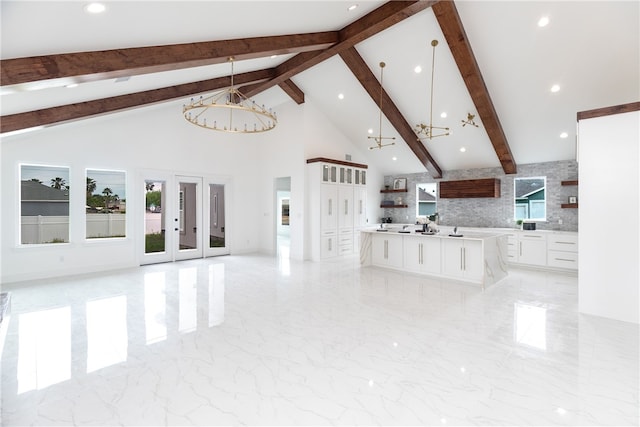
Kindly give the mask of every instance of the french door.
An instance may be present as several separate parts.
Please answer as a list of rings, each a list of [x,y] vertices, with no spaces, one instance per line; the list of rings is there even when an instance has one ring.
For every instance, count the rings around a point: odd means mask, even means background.
[[[144,193],[144,213],[143,217],[144,243],[141,264],[157,263],[227,254],[229,253],[226,225],[227,211],[226,196],[227,186],[224,179],[214,179],[209,177],[176,175],[156,173],[143,173]]]

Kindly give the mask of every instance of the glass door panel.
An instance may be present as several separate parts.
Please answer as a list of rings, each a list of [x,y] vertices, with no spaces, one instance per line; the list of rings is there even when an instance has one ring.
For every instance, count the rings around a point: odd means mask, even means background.
[[[144,195],[143,225],[144,235],[143,248],[141,264],[147,264],[171,261],[173,260],[173,253],[171,249],[171,233],[166,233],[171,225],[168,220],[171,216],[170,200],[166,200],[168,195],[167,188],[167,177],[162,175],[158,177],[145,177],[137,184],[139,189]]]
[[[210,218],[209,237],[209,248],[218,248],[226,246],[225,239],[225,208],[224,185],[218,184],[209,184],[209,192],[210,210],[209,214]]]
[[[195,177],[178,177],[177,190],[177,205],[176,214],[174,218],[174,233],[177,237],[177,248],[176,259],[186,259],[203,257],[201,224],[202,220],[201,215],[201,191],[202,179]]]

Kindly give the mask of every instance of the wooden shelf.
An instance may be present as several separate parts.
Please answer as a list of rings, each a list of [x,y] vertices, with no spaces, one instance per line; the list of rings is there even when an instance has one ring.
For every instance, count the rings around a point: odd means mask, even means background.
[[[578,203],[567,203],[565,204],[561,204],[561,208],[578,208]]]
[[[386,190],[380,190],[380,193],[405,193],[408,191],[405,189],[390,189]]]
[[[407,205],[385,205],[381,204],[380,207],[383,208],[406,208],[409,206]]]
[[[573,186],[578,185],[578,180],[564,180],[566,181],[561,181],[561,186]]]

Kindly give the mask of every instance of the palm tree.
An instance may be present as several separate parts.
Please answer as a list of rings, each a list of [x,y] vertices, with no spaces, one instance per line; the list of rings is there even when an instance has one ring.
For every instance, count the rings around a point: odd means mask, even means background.
[[[105,208],[108,208],[110,200],[111,200],[111,194],[113,194],[113,191],[108,187],[107,187],[103,189],[102,193],[104,196]]]
[[[153,191],[154,187],[154,183],[150,181],[146,181],[145,183],[146,191],[148,192]]]
[[[42,184],[42,181],[37,178],[33,178],[29,181],[40,183],[38,184]]]
[[[87,176],[86,181],[86,194],[88,200],[96,189],[97,185],[97,184],[95,180]]]
[[[58,177],[51,179],[51,187],[56,189],[61,190],[64,188],[68,189],[68,185],[67,187],[66,182],[63,178],[59,177]]]

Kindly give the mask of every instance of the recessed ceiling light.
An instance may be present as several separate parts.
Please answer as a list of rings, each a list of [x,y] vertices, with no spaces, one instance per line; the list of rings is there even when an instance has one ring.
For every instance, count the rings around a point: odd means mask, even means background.
[[[466,152],[466,148],[464,147],[462,147],[458,150],[461,152]]]
[[[96,14],[104,12],[106,10],[106,6],[104,4],[95,2],[94,3],[90,3],[85,6],[85,11],[92,14]]]
[[[368,129],[368,133],[371,134],[373,134],[373,129],[369,128],[371,129]]]
[[[540,18],[537,25],[540,27],[544,27],[548,25],[549,23],[549,17],[545,16],[544,16]]]
[[[397,157],[393,156],[395,157],[392,157],[392,160],[395,161],[397,160]]]
[[[551,92],[555,93],[559,91],[560,90],[560,86],[558,84],[554,84],[551,88]]]
[[[567,132],[563,132],[560,134],[560,138],[566,138],[568,137],[568,133]]]
[[[354,4],[348,7],[348,11],[352,11],[356,9],[358,6],[358,4]]]
[[[338,93],[338,97],[340,100],[344,99],[344,94],[340,93],[339,95]]]
[[[269,58],[274,59],[278,57],[278,55],[277,55],[271,55],[271,57]]]
[[[442,112],[440,116],[441,118],[445,118],[447,117],[447,113],[446,112]]]
[[[423,68],[419,65],[415,67],[414,70],[415,73],[421,73],[422,69]]]
[[[64,87],[69,88],[73,88],[78,87],[78,84],[76,83],[72,83],[68,84]]]

